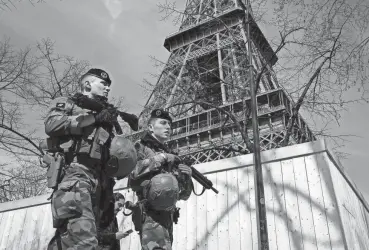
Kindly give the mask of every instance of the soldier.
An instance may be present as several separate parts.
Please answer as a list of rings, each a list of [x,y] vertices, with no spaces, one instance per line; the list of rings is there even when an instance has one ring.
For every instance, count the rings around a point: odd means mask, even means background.
[[[53,225],[56,230],[56,234],[50,242],[48,249],[75,249],[92,250],[97,249],[98,245],[96,221],[98,217],[98,204],[101,180],[103,163],[109,159],[108,145],[113,136],[111,123],[117,118],[106,109],[98,113],[83,109],[77,106],[70,97],[59,97],[54,100],[45,119],[45,132],[49,137],[51,148],[62,148],[65,164],[63,173],[59,179],[59,185],[52,195],[51,202]],[[107,98],[110,89],[111,81],[108,74],[104,70],[98,69],[90,69],[80,80],[81,93],[92,99],[103,97]],[[92,151],[92,146],[96,141],[100,143]]]
[[[177,222],[180,210],[175,206],[178,199],[187,200],[190,196],[192,191],[191,168],[181,163],[181,159],[163,144],[169,138],[171,131],[171,124],[172,120],[168,112],[160,109],[152,111],[151,116],[148,122],[148,131],[135,145],[138,157],[136,166],[129,177],[129,185],[136,193],[138,198],[138,202],[133,210],[132,218],[136,230],[139,231],[142,248],[144,250],[151,250],[155,249],[172,250],[173,234],[173,222]]]
[[[125,198],[123,194],[116,192],[118,193],[114,193],[113,198],[110,203],[109,208],[102,216],[100,225],[100,229],[98,233],[99,245],[99,249],[104,250],[120,250],[120,244],[119,240],[129,235],[132,231],[123,232],[119,231],[118,224],[116,216],[124,207],[125,202]]]

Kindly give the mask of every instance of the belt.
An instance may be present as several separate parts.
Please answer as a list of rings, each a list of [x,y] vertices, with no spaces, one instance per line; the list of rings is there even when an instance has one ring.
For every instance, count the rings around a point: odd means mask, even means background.
[[[89,171],[96,175],[100,173],[102,168],[102,164],[101,160],[91,158],[88,153],[84,153],[80,154],[76,154],[73,158],[71,162],[71,164],[76,163],[80,165],[79,167],[83,169],[84,170]]]
[[[79,153],[81,154],[76,154],[73,158],[72,163],[77,163],[88,166],[88,167],[93,166],[101,166],[102,162],[100,159],[94,159],[89,156],[89,154],[85,153]]]

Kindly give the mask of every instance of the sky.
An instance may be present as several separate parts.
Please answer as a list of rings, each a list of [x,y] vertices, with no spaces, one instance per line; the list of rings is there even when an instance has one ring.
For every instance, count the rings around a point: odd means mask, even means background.
[[[58,53],[72,56],[79,59],[89,61],[93,67],[105,69],[112,79],[111,97],[123,96],[129,112],[138,114],[146,101],[145,92],[142,87],[144,78],[148,78],[150,73],[157,73],[157,69],[149,56],[153,56],[162,61],[167,61],[169,53],[163,46],[165,37],[179,29],[169,21],[161,21],[161,15],[158,11],[157,0],[132,0],[128,1],[116,0],[63,0],[61,1],[49,1],[33,6],[27,1],[15,2],[16,7],[9,11],[0,11],[0,39],[5,36],[10,37],[12,44],[19,49],[34,44],[43,38],[50,38],[55,41],[55,49]],[[355,104],[346,112],[342,114],[342,122],[331,131],[337,134],[355,134],[360,137],[350,138],[350,142],[345,144],[344,151],[351,155],[341,163],[369,202],[369,183],[366,178],[369,174],[369,155],[368,150],[369,132],[368,105]],[[267,38],[272,33],[270,27],[260,26]],[[34,118],[33,124],[42,125],[40,119]]]

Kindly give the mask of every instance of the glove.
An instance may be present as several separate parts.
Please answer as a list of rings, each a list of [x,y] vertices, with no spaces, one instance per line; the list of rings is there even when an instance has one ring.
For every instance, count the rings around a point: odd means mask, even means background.
[[[181,162],[181,158],[178,156],[174,154],[166,153],[165,154],[166,162],[170,165],[175,165],[180,163]]]
[[[168,163],[168,165],[179,164],[181,160],[177,155],[166,153],[161,153],[154,156],[154,160],[162,165],[166,163]]]
[[[178,167],[178,169],[180,172],[189,176],[192,176],[192,171],[190,167],[186,165],[182,164],[179,164]]]
[[[95,124],[97,124],[97,125],[106,123],[111,124],[116,120],[117,116],[116,114],[112,114],[109,110],[110,109],[105,109],[95,115]]]
[[[120,112],[120,115],[123,120],[129,124],[129,126],[133,129],[131,130],[138,131],[138,118],[137,116],[133,114],[129,114],[124,112]]]
[[[162,153],[161,153],[159,154],[158,154],[153,157],[155,162],[161,164],[159,165],[163,165],[166,161],[167,159],[166,154]]]

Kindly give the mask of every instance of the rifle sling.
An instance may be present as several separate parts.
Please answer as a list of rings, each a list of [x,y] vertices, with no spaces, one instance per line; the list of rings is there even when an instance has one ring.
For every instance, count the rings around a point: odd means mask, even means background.
[[[206,189],[203,185],[202,187],[203,189],[201,193],[199,194],[198,195],[195,191],[195,187],[193,184],[192,187],[193,193],[197,196],[201,196],[205,191]]]

